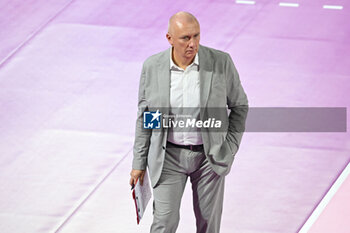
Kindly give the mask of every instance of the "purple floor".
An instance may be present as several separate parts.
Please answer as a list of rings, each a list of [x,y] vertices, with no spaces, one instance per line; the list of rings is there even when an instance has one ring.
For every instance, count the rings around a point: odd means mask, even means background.
[[[345,0],[297,0],[298,7],[279,6],[279,1],[258,0],[253,4],[239,4],[232,0],[165,1],[65,0],[60,1],[46,0],[0,0],[0,233],[121,233],[148,232],[152,219],[152,205],[149,205],[141,225],[137,226],[128,182],[131,165],[139,77],[143,60],[150,55],[169,47],[165,37],[168,18],[174,13],[181,10],[192,12],[201,23],[201,44],[229,52],[237,67],[252,107],[350,107],[350,29],[347,25],[350,17],[350,3]],[[350,161],[350,133],[256,133],[248,132],[244,136],[240,149],[226,182],[222,233],[297,233]],[[183,198],[178,233],[195,233],[195,222],[192,206],[191,190],[188,184]],[[329,227],[324,231],[319,222],[313,233],[328,233]],[[325,9],[322,5],[342,5],[343,9]],[[342,230],[350,226],[345,220],[337,225]],[[323,215],[322,221],[331,224]]]

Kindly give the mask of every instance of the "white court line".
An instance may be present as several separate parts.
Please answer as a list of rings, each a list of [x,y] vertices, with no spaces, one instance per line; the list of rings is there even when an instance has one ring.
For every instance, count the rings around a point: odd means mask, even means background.
[[[5,56],[0,62],[0,68],[9,60],[21,49],[31,40],[37,35],[47,26],[56,18],[67,8],[69,7],[69,5],[75,0],[71,0],[55,13],[54,13],[52,17],[48,18],[48,20],[44,22],[44,23],[40,25],[30,34],[16,47]]]
[[[255,1],[245,0],[236,0],[236,3],[239,4],[251,4],[251,5],[255,4]]]
[[[342,10],[343,8],[343,6],[335,5],[323,5],[323,9],[331,9]]]
[[[297,3],[287,3],[281,2],[280,1],[279,6],[290,7],[299,7],[299,4]]]
[[[346,168],[345,168],[341,174],[334,183],[330,189],[327,193],[313,212],[300,230],[299,233],[306,233],[310,230],[311,226],[315,223],[318,218],[330,201],[338,190],[342,184],[348,176],[350,172],[350,164],[349,162]]]

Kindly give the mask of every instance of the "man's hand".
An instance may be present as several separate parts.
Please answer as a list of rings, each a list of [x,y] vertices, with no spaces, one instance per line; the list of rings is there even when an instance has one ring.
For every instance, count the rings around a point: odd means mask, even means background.
[[[143,181],[145,173],[145,170],[138,170],[132,169],[132,171],[130,173],[131,179],[130,177],[130,182],[129,182],[131,186],[137,185],[136,184],[138,179],[140,179],[140,184],[143,185]]]

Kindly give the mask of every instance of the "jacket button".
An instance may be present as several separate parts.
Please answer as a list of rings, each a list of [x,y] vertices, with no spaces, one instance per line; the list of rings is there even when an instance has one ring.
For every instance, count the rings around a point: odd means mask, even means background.
[[[162,146],[163,150],[167,149],[165,147],[165,146]]]

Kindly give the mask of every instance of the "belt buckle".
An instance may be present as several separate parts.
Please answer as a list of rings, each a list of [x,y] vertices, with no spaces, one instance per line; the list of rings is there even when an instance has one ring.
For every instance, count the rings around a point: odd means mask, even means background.
[[[193,147],[194,149],[193,145],[190,145],[190,150],[193,151]]]

